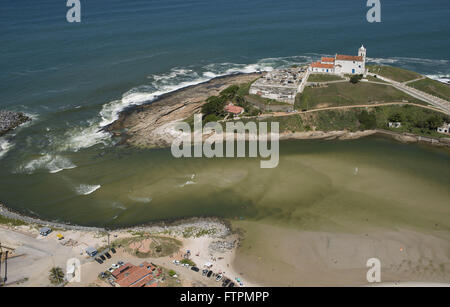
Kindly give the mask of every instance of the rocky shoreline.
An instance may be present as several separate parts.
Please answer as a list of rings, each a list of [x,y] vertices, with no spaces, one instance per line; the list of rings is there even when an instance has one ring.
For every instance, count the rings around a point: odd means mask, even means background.
[[[142,231],[157,234],[167,234],[182,237],[198,237],[206,234],[218,238],[227,237],[231,232],[231,228],[227,222],[221,219],[212,217],[204,218],[197,218],[193,217],[184,219],[167,221],[157,221],[146,224],[127,227],[116,227],[108,230],[120,230],[137,232]],[[20,221],[30,225],[47,226],[51,228],[69,230],[88,232],[103,232],[107,231],[107,228],[76,225],[65,223],[46,221],[36,217],[27,216],[5,206],[4,204],[0,203],[0,215],[8,219]]]
[[[14,129],[26,122],[31,120],[32,119],[20,112],[15,112],[4,110],[0,110],[0,136],[1,136]]]
[[[167,138],[167,134],[171,129],[172,123],[182,120],[199,111],[201,107],[209,97],[217,95],[230,85],[247,83],[252,81],[261,76],[261,73],[255,73],[245,74],[239,73],[215,78],[209,81],[195,85],[189,86],[163,95],[154,101],[147,104],[131,107],[121,112],[118,120],[104,129],[121,139],[121,143],[143,148],[158,148],[170,146],[172,138]]]
[[[104,129],[121,139],[119,144],[125,144],[141,148],[167,148],[171,146],[172,142],[179,134],[175,128],[178,122],[198,112],[208,97],[215,95],[230,85],[250,82],[259,77],[261,73],[251,73],[249,74],[237,74],[218,77],[206,82],[180,89],[163,95],[154,101],[147,104],[131,107],[121,112],[118,120]],[[440,138],[442,139],[424,137],[408,133],[398,133],[386,130],[378,129],[352,132],[346,130],[334,131],[280,132],[280,140],[298,139],[303,140],[321,139],[326,140],[338,139],[343,140],[356,139],[372,135],[381,135],[405,143],[421,143],[436,146],[450,146],[450,138]]]

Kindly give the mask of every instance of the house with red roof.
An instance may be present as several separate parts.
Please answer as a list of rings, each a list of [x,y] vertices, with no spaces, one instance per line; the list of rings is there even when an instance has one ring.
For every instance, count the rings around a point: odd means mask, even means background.
[[[224,110],[229,113],[233,115],[234,116],[238,116],[244,113],[244,108],[235,105],[231,103],[230,103],[226,106],[225,106]]]
[[[332,57],[322,57],[320,62],[314,62],[310,64],[309,69],[310,72],[324,73],[345,74],[365,74],[366,72],[365,64],[366,60],[366,52],[367,54],[366,47],[362,46],[358,51],[358,56],[336,54],[334,58]]]
[[[115,279],[116,286],[125,287],[157,287],[158,283],[155,278],[158,273],[155,266],[147,262],[144,262],[137,266],[130,263],[127,263],[120,267],[115,270],[111,273]]]

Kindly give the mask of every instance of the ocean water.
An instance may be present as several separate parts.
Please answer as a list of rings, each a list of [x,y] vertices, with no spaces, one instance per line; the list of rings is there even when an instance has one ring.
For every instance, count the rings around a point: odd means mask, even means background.
[[[145,103],[167,92],[229,73],[267,70],[293,64],[304,64],[323,56],[338,53],[355,54],[362,43],[366,45],[370,62],[400,66],[436,78],[450,76],[449,2],[445,0],[412,0],[382,1],[382,23],[372,25],[366,21],[366,1],[309,0],[305,1],[231,0],[131,0],[127,1],[111,0],[82,1],[82,23],[67,23],[65,0],[24,1],[3,0],[0,5],[0,108],[23,112],[33,117],[33,121],[0,139],[0,173],[2,180],[0,199],[12,207],[56,218],[59,213],[72,212],[65,219],[93,223],[106,223],[110,218],[93,219],[85,203],[96,209],[107,206],[108,198],[87,201],[77,196],[91,197],[108,188],[108,184],[122,180],[120,172],[108,171],[111,167],[120,168],[120,159],[127,159],[124,153],[108,154],[115,151],[109,135],[99,130],[116,119],[120,111],[129,106]],[[157,200],[148,195],[130,195],[131,202],[155,204]],[[140,210],[134,210],[123,223],[132,223],[133,215],[138,219]],[[102,169],[102,184],[93,169]],[[179,216],[189,215],[189,210],[181,210]],[[75,216],[76,206],[82,206],[82,210]],[[174,185],[184,185],[187,181],[181,180]]]

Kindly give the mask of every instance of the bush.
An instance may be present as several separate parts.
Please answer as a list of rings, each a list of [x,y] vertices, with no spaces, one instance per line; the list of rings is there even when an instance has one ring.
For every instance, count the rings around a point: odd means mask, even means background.
[[[365,110],[359,114],[358,118],[359,124],[360,122],[361,129],[365,130],[372,129],[376,128],[377,125],[376,118],[375,114],[371,113],[369,113]]]
[[[351,83],[355,84],[359,82],[363,77],[362,73],[361,75],[355,75],[351,76],[350,81]]]
[[[403,120],[403,116],[399,113],[398,112],[393,114],[388,118],[390,122],[402,122]]]
[[[168,274],[170,274],[168,275],[172,277],[177,274],[176,273],[174,270],[173,270],[169,270]]]
[[[232,85],[230,86],[224,90],[220,92],[220,96],[223,97],[224,97],[229,100],[231,100],[234,98],[240,87],[237,85]]]

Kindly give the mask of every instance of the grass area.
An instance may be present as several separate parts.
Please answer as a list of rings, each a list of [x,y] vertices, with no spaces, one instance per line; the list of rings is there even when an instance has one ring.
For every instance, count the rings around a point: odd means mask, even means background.
[[[310,82],[328,82],[333,81],[344,80],[344,79],[337,75],[329,74],[310,74],[310,75],[307,81]]]
[[[189,259],[183,258],[185,259],[183,259],[179,262],[183,264],[188,264],[190,266],[196,266],[196,263]]]
[[[27,225],[29,224],[20,220],[8,218],[0,215],[0,224],[12,226],[20,226]]]
[[[368,75],[365,77],[363,78],[366,79],[369,81],[384,83],[388,84],[387,82],[382,80],[379,78],[374,77],[369,75]]]
[[[446,85],[441,82],[427,78],[421,80],[410,83],[408,85],[424,92],[428,93],[446,100],[450,101],[450,86]]]
[[[371,104],[393,102],[400,102],[404,101],[422,104],[427,104],[389,85],[376,84],[364,82],[353,84],[349,82],[343,82],[341,83],[336,83],[321,87],[306,87],[302,93],[296,97],[295,107],[298,109],[305,109],[309,110],[318,108],[357,105]]]
[[[336,110],[326,110],[307,113],[295,114],[288,116],[272,117],[259,119],[260,122],[267,122],[270,129],[270,122],[279,122],[280,132],[330,131],[347,130],[351,132],[374,129],[381,129],[390,130],[396,132],[406,132],[429,137],[439,138],[448,136],[436,132],[436,127],[440,126],[444,122],[450,122],[450,116],[431,110],[409,105],[397,106],[384,106],[369,108],[360,108]],[[388,128],[388,121],[400,121],[403,127],[397,128]],[[255,119],[245,119],[244,123]]]
[[[411,71],[403,69],[397,67],[380,65],[367,65],[369,72],[377,74],[385,77],[395,81],[402,82],[413,80],[421,77],[422,76],[418,73]]]
[[[253,102],[258,102],[267,105],[289,105],[289,103],[284,102],[272,99],[262,97],[254,94],[250,94],[250,95],[245,96],[245,98],[248,102],[252,103]]]
[[[112,246],[116,248],[120,246],[124,248],[127,252],[136,256],[140,258],[146,258],[151,257],[155,258],[159,257],[163,257],[171,255],[179,250],[182,244],[181,241],[171,238],[153,235],[142,233],[130,238],[126,238],[117,240],[112,243]],[[148,252],[139,251],[139,248],[135,248],[131,247],[132,244],[137,243],[144,242],[142,241],[147,240],[151,241],[149,245],[144,247],[144,248],[148,249]]]
[[[376,119],[377,128],[389,130],[396,132],[406,132],[428,137],[439,138],[448,136],[437,132],[436,128],[440,126],[445,122],[450,122],[450,116],[431,110],[408,105],[403,106],[397,106],[375,107],[373,111]],[[388,128],[386,124],[390,121],[394,121],[394,118],[402,123],[401,128]]]

